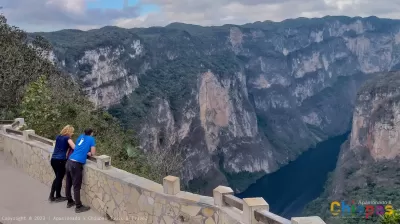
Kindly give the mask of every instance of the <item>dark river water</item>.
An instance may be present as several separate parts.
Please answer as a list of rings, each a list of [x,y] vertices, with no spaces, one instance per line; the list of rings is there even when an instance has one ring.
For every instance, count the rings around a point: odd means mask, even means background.
[[[332,138],[320,143],[314,148],[309,149],[292,162],[273,173],[266,175],[250,186],[243,192],[235,196],[240,198],[257,197],[262,197],[268,202],[271,212],[289,219],[294,216],[300,216],[303,210],[305,205],[318,197],[323,192],[328,173],[334,170],[335,168],[341,144],[347,139],[349,133]]]

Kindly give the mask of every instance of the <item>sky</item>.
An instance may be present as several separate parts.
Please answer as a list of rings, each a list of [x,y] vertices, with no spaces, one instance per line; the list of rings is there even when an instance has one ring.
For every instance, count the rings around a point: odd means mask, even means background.
[[[42,31],[51,31],[63,29],[78,29],[85,30],[98,28],[109,25],[127,28],[157,26],[164,26],[174,22],[180,22],[207,26],[229,24],[242,24],[264,20],[281,21],[289,18],[306,17],[322,17],[327,15],[366,16],[376,16],[386,18],[400,19],[400,0],[0,0],[0,13],[6,16],[10,24],[17,26],[29,32]]]

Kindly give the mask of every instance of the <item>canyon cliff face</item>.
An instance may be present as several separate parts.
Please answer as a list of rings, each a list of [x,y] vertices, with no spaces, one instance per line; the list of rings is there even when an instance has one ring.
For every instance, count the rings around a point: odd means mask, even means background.
[[[181,176],[186,184],[200,188],[208,194],[218,184],[229,184],[237,191],[243,190],[255,178],[264,173],[272,172],[296,157],[306,149],[327,138],[345,133],[350,129],[356,94],[359,87],[372,73],[400,68],[400,22],[373,18],[326,17],[319,19],[303,19],[287,20],[279,23],[261,22],[240,26],[228,25],[217,27],[205,27],[175,23],[163,28],[155,27],[144,29],[125,29],[110,27],[88,31],[65,30],[51,33],[38,33],[49,40],[54,47],[52,60],[84,86],[84,90],[97,106],[107,108],[129,128],[134,128],[139,136],[142,149],[147,152],[174,149],[183,154],[186,161]],[[388,150],[387,156],[394,156],[392,143],[376,140],[378,135],[385,135],[389,140],[392,131],[385,129],[387,124],[381,123],[374,128],[384,130],[375,135],[370,133],[371,144],[375,144],[373,150]],[[360,133],[366,130],[364,121],[362,117],[358,123]],[[353,134],[354,144],[361,144],[359,139],[364,137]]]
[[[379,74],[375,74],[373,79],[367,81],[363,87],[359,91],[353,116],[352,130],[351,135],[346,143],[342,145],[336,168],[332,175],[324,193],[321,197],[312,203],[306,211],[308,215],[316,212],[324,216],[328,223],[348,223],[343,220],[332,218],[333,216],[328,213],[329,209],[327,201],[340,201],[344,200],[348,202],[352,200],[359,201],[384,201],[391,202],[395,209],[399,209],[400,189],[400,79],[400,72],[387,72]],[[377,223],[377,219],[370,219],[369,223]]]
[[[374,83],[369,83],[360,91],[354,113],[352,133],[350,141],[350,149],[363,148],[367,148],[371,156],[376,161],[394,159],[400,155],[400,74],[396,72],[389,75],[381,75],[376,78]]]

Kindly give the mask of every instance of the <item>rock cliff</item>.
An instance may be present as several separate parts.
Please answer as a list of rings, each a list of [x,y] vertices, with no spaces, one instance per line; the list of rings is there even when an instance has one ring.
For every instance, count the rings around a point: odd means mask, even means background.
[[[393,205],[395,209],[399,209],[400,189],[400,162],[400,72],[386,72],[377,75],[372,79],[366,82],[358,94],[354,111],[351,135],[346,143],[342,147],[337,164],[337,167],[331,176],[330,180],[324,193],[321,197],[312,203],[306,211],[306,213],[318,212],[326,214],[322,215],[331,223],[346,223],[344,220],[332,219],[327,202],[346,200],[350,204],[351,200],[360,201],[385,201]],[[370,219],[370,223],[376,223],[376,219]]]
[[[134,128],[139,135],[142,148],[146,151],[176,149],[185,156],[185,165],[181,174],[186,184],[198,186],[208,193],[218,184],[229,184],[239,191],[244,189],[253,179],[264,173],[270,173],[297,157],[301,152],[323,140],[344,133],[350,129],[357,90],[370,73],[400,68],[400,21],[374,18],[325,17],[318,19],[303,19],[287,20],[279,23],[259,22],[240,26],[226,25],[219,27],[205,27],[176,23],[163,27],[155,27],[144,29],[127,29],[109,27],[88,31],[66,30],[49,33],[39,33],[54,45],[53,61],[84,85],[84,89],[97,106],[107,108],[129,128]],[[386,149],[388,157],[394,156],[392,143],[370,141],[375,146],[371,150]],[[374,128],[385,131],[378,133],[390,139],[391,133],[382,122]],[[368,124],[359,121],[360,131]],[[355,145],[360,137],[353,134]],[[371,134],[370,139],[378,137]]]
[[[352,133],[350,141],[350,149],[363,148],[367,148],[372,158],[376,161],[387,159],[390,160],[395,158],[400,155],[400,73],[396,72],[387,74],[381,75],[375,78],[374,82],[370,82],[360,91],[354,113],[353,118],[353,124]]]

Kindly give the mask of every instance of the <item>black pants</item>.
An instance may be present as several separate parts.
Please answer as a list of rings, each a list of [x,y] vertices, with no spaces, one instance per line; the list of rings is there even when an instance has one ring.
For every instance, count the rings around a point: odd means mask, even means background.
[[[76,207],[78,207],[82,206],[82,204],[80,198],[80,192],[82,183],[83,171],[83,164],[80,163],[75,161],[68,160],[66,166],[66,196],[68,200],[68,201],[72,201],[71,191],[72,185],[74,189],[74,195]]]
[[[66,161],[66,160],[55,159],[51,159],[51,165],[55,174],[55,178],[52,184],[51,190],[50,197],[54,197],[54,193],[56,193],[56,197],[61,197],[62,180],[63,180],[65,174],[66,168],[65,169]]]

